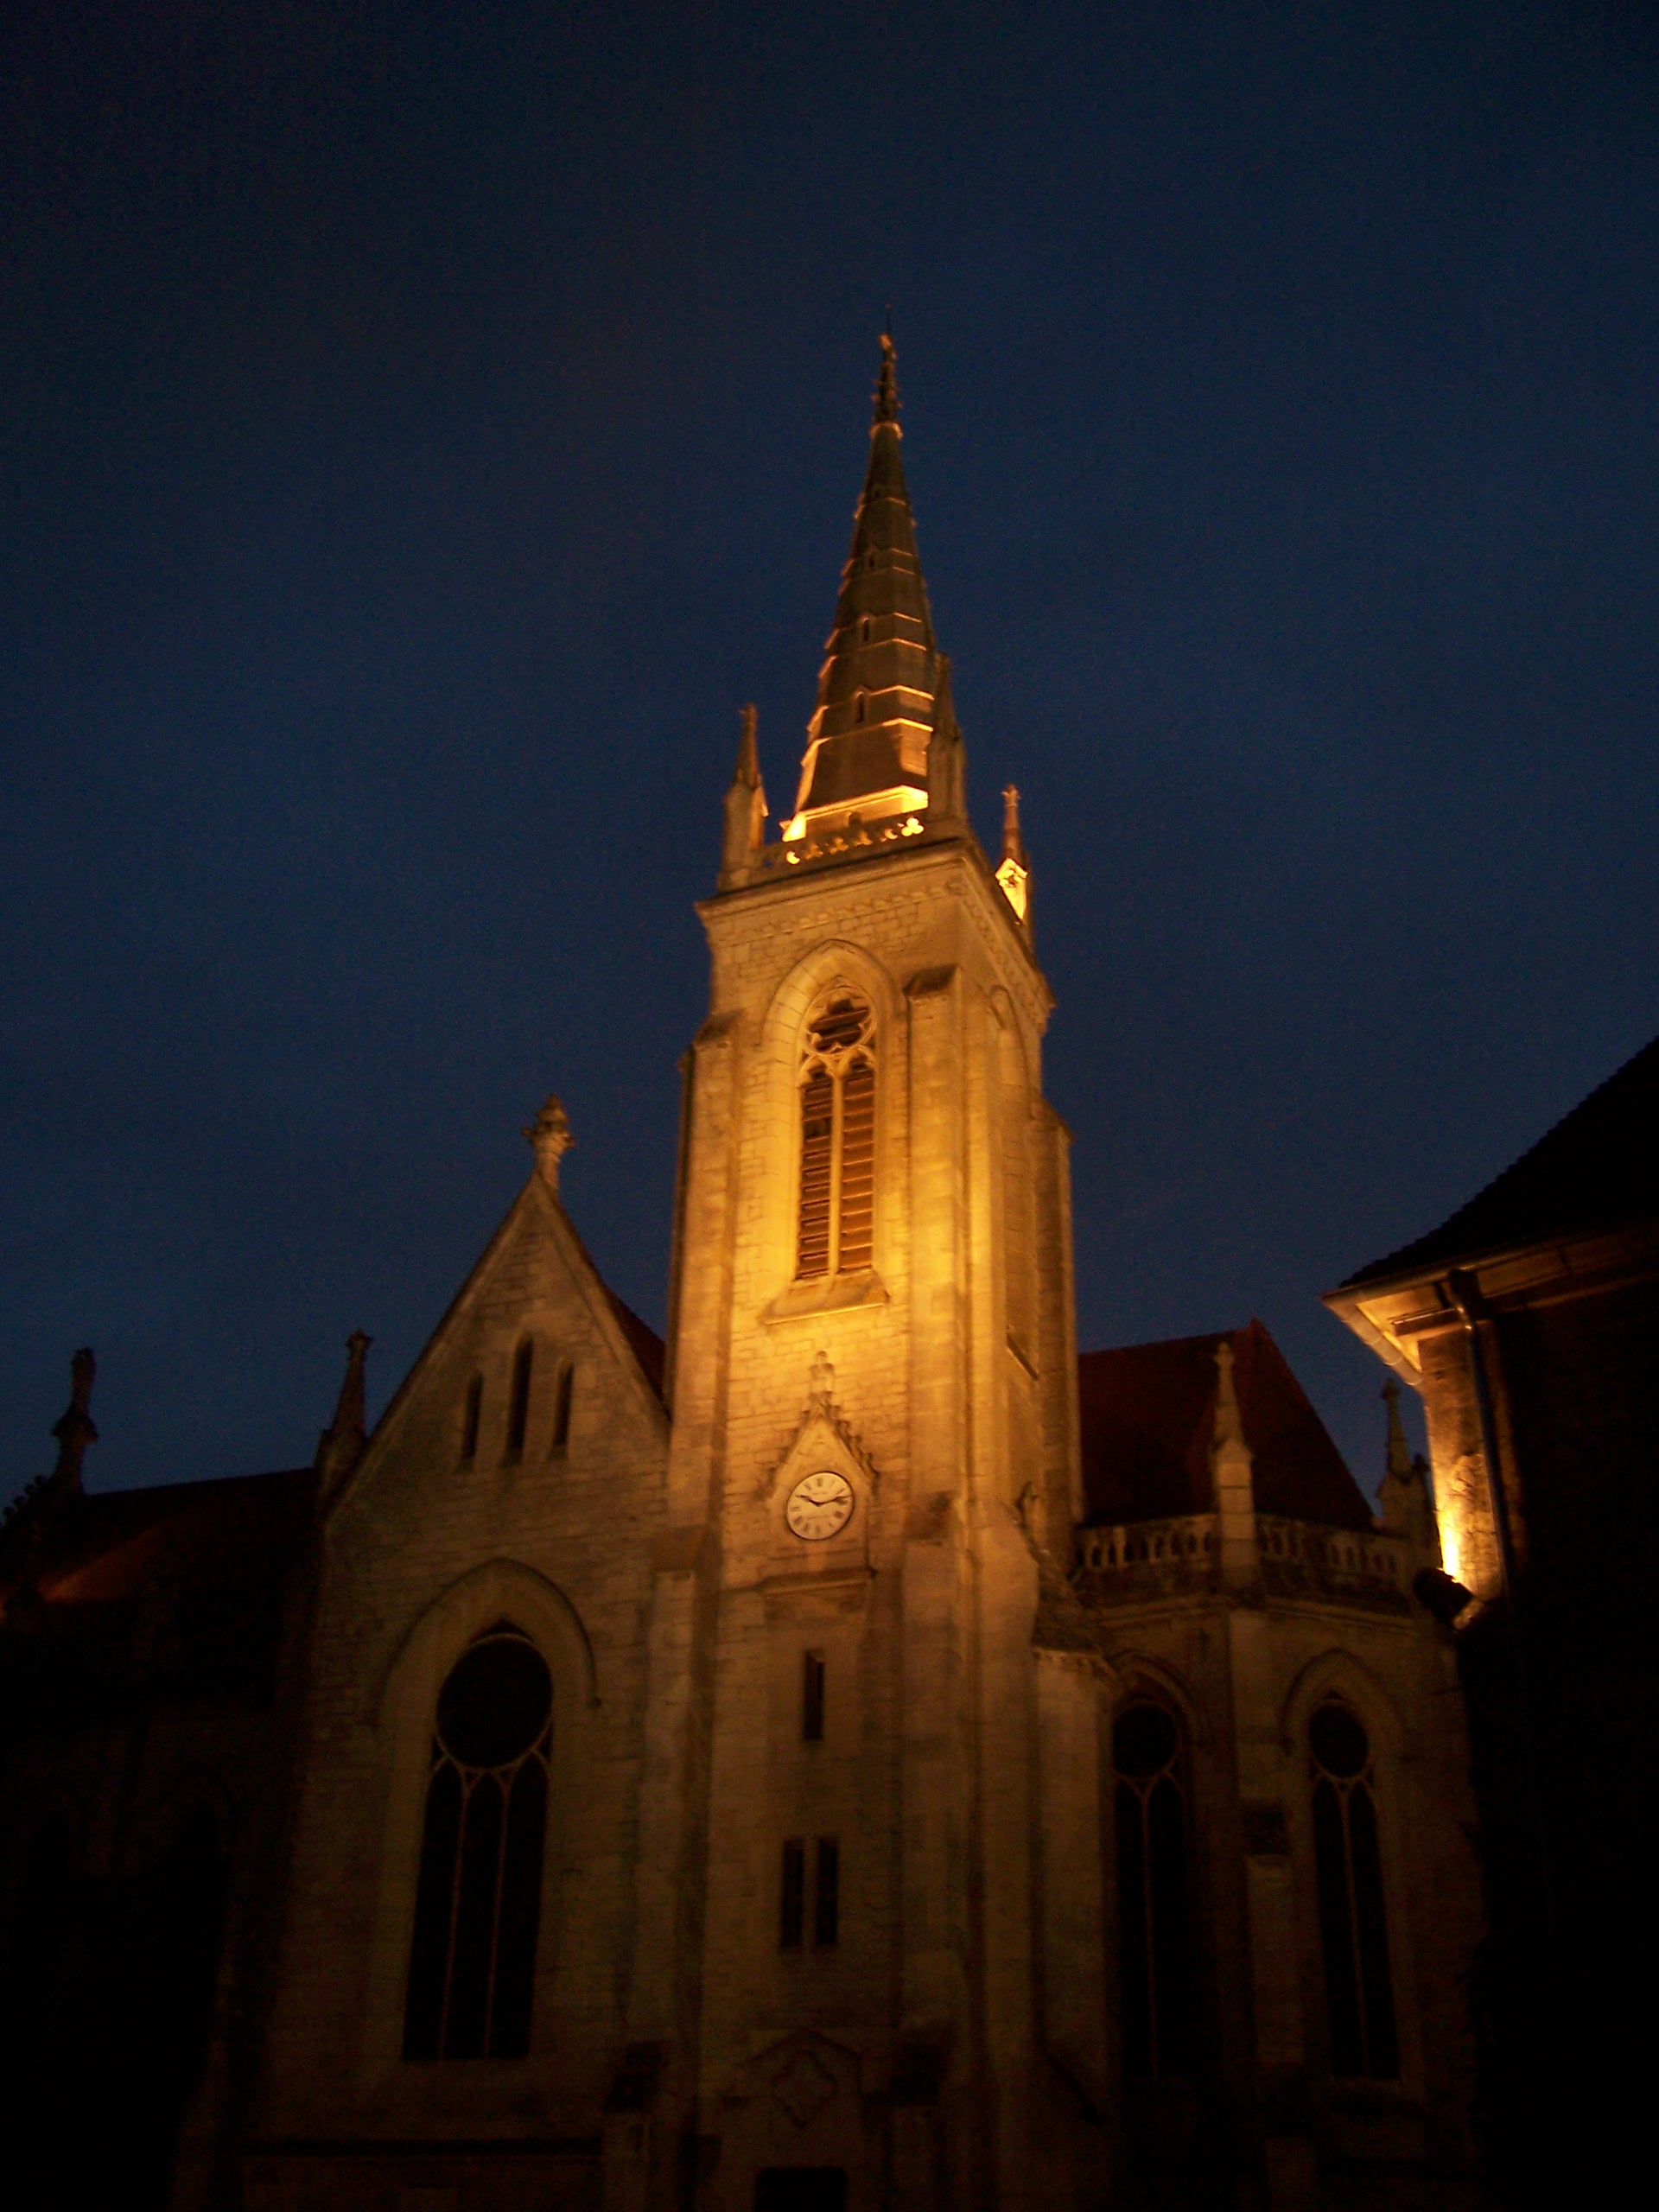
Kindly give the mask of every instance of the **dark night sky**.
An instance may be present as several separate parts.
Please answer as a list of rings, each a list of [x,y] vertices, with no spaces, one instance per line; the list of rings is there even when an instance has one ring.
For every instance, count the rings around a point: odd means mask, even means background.
[[[987,835],[1007,777],[1027,791],[1042,957],[1058,993],[1047,1083],[1074,1131],[1081,1340],[1099,1344],[1266,1319],[1368,1482],[1379,1470],[1381,1372],[1317,1303],[1319,1291],[1440,1218],[1659,1028],[1656,341],[1659,42],[1647,7],[1529,4],[1020,9],[236,5],[100,7],[10,5],[0,57],[0,468],[3,468],[0,1403],[7,1490],[48,1466],[74,1344],[99,1349],[99,1486],[289,1465],[309,1458],[353,1325],[371,1330],[376,1404],[406,1369],[529,1168],[518,1129],[556,1085],[580,1136],[564,1179],[572,1215],[618,1290],[662,1322],[680,1052],[701,1020],[706,971],[691,900],[710,888],[740,703],[755,698],[773,804],[788,798],[861,469],[876,330],[893,301],[921,548]]]

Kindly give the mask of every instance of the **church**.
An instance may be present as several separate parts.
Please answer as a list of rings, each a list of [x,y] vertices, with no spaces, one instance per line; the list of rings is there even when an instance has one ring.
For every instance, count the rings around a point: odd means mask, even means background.
[[[1482,1896],[1456,1655],[1446,1620],[1420,1594],[1444,1573],[1431,1491],[1390,1406],[1378,1518],[1262,1325],[1078,1356],[1066,1128],[1043,1094],[1042,1043],[1054,1003],[1033,946],[1033,879],[1010,785],[1000,851],[983,850],[967,816],[965,751],[923,580],[904,471],[893,350],[885,339],[864,481],[792,805],[770,836],[752,711],[744,719],[709,899],[709,1011],[686,1054],[666,1343],[609,1292],[559,1197],[569,1122],[551,1098],[532,1122],[525,1184],[372,1433],[365,1433],[363,1337],[311,1468],[140,1492],[84,1492],[94,1370],[79,1354],[57,1464],[0,1531],[0,1903],[8,2161],[27,2201],[303,2212],[1046,2212],[1112,2205],[1301,2212],[1472,2206],[1478,2197],[1474,2004]]]

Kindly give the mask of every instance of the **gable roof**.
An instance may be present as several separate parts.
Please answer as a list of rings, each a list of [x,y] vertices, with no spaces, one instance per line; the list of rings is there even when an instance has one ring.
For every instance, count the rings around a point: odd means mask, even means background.
[[[1339,1287],[1345,1289],[1494,1253],[1659,1217],[1659,1038],[1638,1052],[1437,1229],[1363,1268]]]
[[[1224,1338],[1235,1353],[1234,1377],[1245,1439],[1252,1452],[1255,1507],[1262,1513],[1335,1526],[1369,1529],[1374,1518],[1363,1496],[1282,1354],[1260,1320],[1223,1332],[1084,1353],[1078,1359],[1081,1443],[1087,1518],[1109,1524],[1213,1511],[1216,1504],[1210,1461],[1218,1382],[1215,1353]]]

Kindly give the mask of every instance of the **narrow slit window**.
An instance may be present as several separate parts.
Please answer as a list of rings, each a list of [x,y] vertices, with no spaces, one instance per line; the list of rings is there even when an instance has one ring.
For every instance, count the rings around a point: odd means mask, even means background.
[[[529,2047],[548,1800],[552,1685],[545,1661],[519,1630],[503,1621],[477,1638],[456,1662],[439,1694],[429,1767],[405,2007],[404,2056],[411,2061],[524,2056]]]
[[[1333,1700],[1318,1707],[1308,1726],[1313,1772],[1313,1823],[1332,2069],[1339,2078],[1393,2081],[1400,2077],[1399,2044],[1393,1995],[1371,1748],[1366,1731],[1349,1706]]]
[[[855,723],[861,724],[865,721],[866,704],[866,695],[861,691],[855,696]]]
[[[481,1375],[474,1374],[469,1381],[464,1403],[461,1440],[461,1459],[465,1463],[474,1460],[477,1453],[482,1404],[483,1379]]]
[[[779,1922],[779,1948],[785,1950],[799,1949],[803,1943],[804,1926],[805,1845],[804,1838],[792,1838],[785,1840],[782,1848]]]
[[[800,1076],[800,1166],[796,1277],[803,1281],[866,1268],[873,1264],[876,1077],[872,1013],[866,1001],[849,993],[835,996],[809,1025]]]
[[[822,1653],[810,1650],[804,1654],[801,1738],[808,1743],[823,1740],[825,1702],[825,1662]]]
[[[550,1452],[555,1455],[565,1452],[569,1443],[574,1382],[574,1369],[567,1363],[558,1370],[555,1388],[553,1418]]]
[[[839,1849],[837,1839],[821,1837],[817,1841],[813,1923],[813,1940],[815,1948],[835,1948],[838,1942],[839,1907]]]
[[[529,1421],[533,1364],[534,1344],[527,1338],[519,1344],[515,1353],[512,1375],[506,1449],[510,1457],[522,1456]]]

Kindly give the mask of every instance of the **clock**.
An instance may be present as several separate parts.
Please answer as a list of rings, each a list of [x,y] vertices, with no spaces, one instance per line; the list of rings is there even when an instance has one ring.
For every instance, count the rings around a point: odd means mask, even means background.
[[[820,1541],[834,1536],[848,1523],[856,1502],[851,1486],[842,1474],[827,1470],[808,1474],[793,1489],[785,1505],[785,1519],[791,1531],[804,1541]]]

